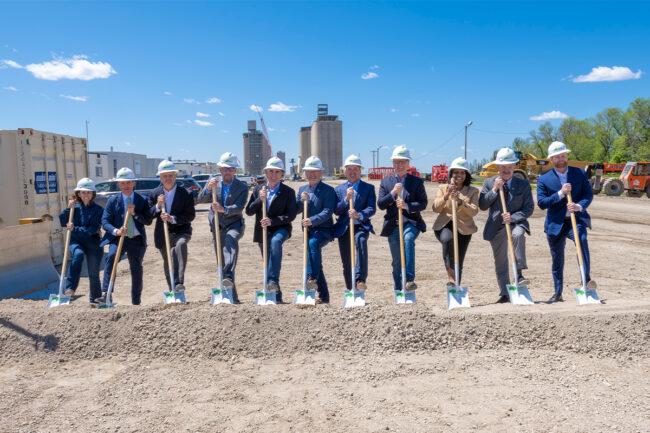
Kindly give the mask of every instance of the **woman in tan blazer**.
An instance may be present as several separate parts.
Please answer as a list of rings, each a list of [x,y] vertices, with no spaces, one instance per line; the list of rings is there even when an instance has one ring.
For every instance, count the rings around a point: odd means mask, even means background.
[[[441,242],[444,263],[447,271],[448,281],[447,286],[455,285],[453,238],[452,205],[451,199],[457,201],[457,216],[459,260],[459,284],[461,279],[464,259],[472,234],[478,230],[473,218],[478,212],[479,190],[471,185],[472,180],[467,161],[460,156],[454,160],[449,170],[449,183],[440,186],[433,203],[433,211],[439,214],[433,226],[435,236]]]

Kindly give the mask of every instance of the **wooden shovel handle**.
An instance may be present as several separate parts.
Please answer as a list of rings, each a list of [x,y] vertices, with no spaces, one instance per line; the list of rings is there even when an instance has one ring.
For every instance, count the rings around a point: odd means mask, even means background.
[[[120,236],[120,239],[119,239],[115,257],[111,274],[110,281],[114,281],[115,279],[117,268],[121,254],[121,249],[122,251],[125,236]],[[127,208],[122,228],[125,229],[131,216],[131,215]]]
[[[405,265],[405,252],[404,241],[403,226],[403,222],[402,209],[398,207],[398,219],[399,233],[400,249],[400,253],[401,267],[403,270],[406,266]]]
[[[572,225],[577,253],[580,267],[584,266],[583,258],[581,248],[581,244],[577,227],[576,217],[574,212],[570,212],[570,216]],[[573,203],[570,191],[567,195],[567,199],[569,204]]]
[[[222,267],[222,253],[220,235],[220,228],[219,223],[218,212],[213,212],[214,216],[214,232],[215,240],[217,248],[217,257],[218,265]],[[217,199],[216,184],[212,191],[212,204],[218,203]]]
[[[67,264],[69,251],[69,247],[71,236],[71,231],[66,228],[66,236],[64,254],[62,265],[61,274],[62,275],[66,273]],[[72,208],[70,208],[68,223],[73,223],[75,207],[74,205]]]
[[[458,242],[457,219],[457,204],[456,199],[452,197],[452,220],[453,234],[454,256],[454,261],[455,265],[459,265]],[[458,276],[456,276],[456,281],[458,281]]]
[[[354,269],[356,262],[356,249],[354,235],[355,237],[354,228],[354,218],[350,217],[350,226],[349,230],[350,234],[350,238],[351,260],[352,284],[354,287]],[[353,203],[353,199],[349,199],[349,208],[351,211],[354,210]]]
[[[510,223],[505,223],[507,233],[508,241],[509,252],[512,263],[516,263],[516,259],[514,253],[514,249]],[[500,198],[502,205],[502,212],[507,212],[506,202],[504,193],[503,188],[499,189]]]
[[[308,242],[308,228],[305,226],[303,226],[303,244],[304,242],[303,249],[303,268],[307,267]],[[308,217],[308,201],[304,199],[303,204],[303,219]]]
[[[169,268],[172,272],[173,270],[173,265],[171,256],[170,243],[168,228],[168,224],[167,221],[163,221],[163,226],[165,241],[166,249],[166,253],[168,265],[168,270]],[[166,206],[166,204],[163,200],[163,206]],[[173,280],[172,282],[172,286],[174,284]],[[166,207],[165,209],[162,211],[166,211]]]
[[[265,225],[263,228],[263,253],[264,269],[268,269],[268,264],[267,241],[267,228]],[[262,203],[262,219],[265,219],[267,216],[267,202],[265,198]],[[261,187],[264,189],[267,187]]]

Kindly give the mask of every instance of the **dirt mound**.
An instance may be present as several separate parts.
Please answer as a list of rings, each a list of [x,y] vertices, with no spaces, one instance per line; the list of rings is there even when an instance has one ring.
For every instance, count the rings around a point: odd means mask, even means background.
[[[302,309],[289,305],[263,308],[243,305],[213,307],[205,302],[167,308],[161,306],[127,307],[109,311],[85,310],[63,307],[52,310],[45,310],[41,302],[11,300],[3,301],[0,331],[0,362],[32,360],[41,357],[64,359],[91,359],[133,354],[149,358],[213,358],[224,359],[241,356],[251,358],[285,357],[300,353],[335,352],[361,354],[387,354],[407,352],[427,352],[439,350],[510,349],[538,349],[567,351],[609,357],[637,355],[647,358],[650,323],[648,312],[588,315],[582,314],[539,314],[527,312],[507,314],[436,314],[424,306],[371,305],[364,309],[342,310],[333,306]]]

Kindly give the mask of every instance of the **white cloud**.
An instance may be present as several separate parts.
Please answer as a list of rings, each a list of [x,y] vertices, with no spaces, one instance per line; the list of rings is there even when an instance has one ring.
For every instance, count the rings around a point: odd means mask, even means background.
[[[127,141],[124,143],[127,147],[131,147],[132,146],[131,142]]]
[[[263,108],[254,104],[252,104],[249,108],[250,110],[255,111],[263,111]]]
[[[3,87],[3,89],[13,91],[15,92],[19,90],[18,89],[12,86],[6,86],[8,87]]]
[[[581,75],[571,80],[574,82],[592,82],[613,81],[617,81],[635,79],[639,79],[643,72],[639,70],[635,73],[631,71],[628,67],[613,66],[612,68],[600,66],[598,67],[594,67],[588,75]]]
[[[172,95],[172,92],[168,91],[166,91],[162,93],[165,95],[170,96]]]
[[[86,55],[76,55],[69,59],[61,58],[56,58],[51,61],[23,66],[11,60],[3,60],[2,63],[13,68],[24,69],[32,73],[35,78],[40,79],[54,81],[62,79],[75,79],[87,81],[100,78],[105,79],[116,73],[114,69],[109,63],[103,62],[89,62]]]
[[[414,117],[420,117],[420,114],[418,113],[412,113],[411,116]]]
[[[543,120],[560,119],[564,119],[568,117],[568,115],[559,111],[555,110],[554,110],[550,112],[544,112],[540,115],[536,116],[532,116],[531,115],[530,120]]]
[[[435,71],[435,67],[433,66],[431,66],[430,69],[431,71]]]
[[[222,117],[225,117],[225,114],[222,112],[218,112],[218,115]]]
[[[379,67],[378,65],[374,65],[369,68],[371,69],[378,69]]]
[[[227,134],[230,132],[227,130],[221,130],[222,133]]]
[[[192,121],[190,120],[186,120],[186,123],[191,124],[192,124]]]
[[[361,79],[365,80],[377,78],[378,76],[378,74],[374,72],[368,72],[361,75]]]
[[[218,98],[214,97],[204,101],[208,104],[221,103],[222,101]]]
[[[275,129],[275,128],[270,127],[270,128],[267,129],[271,132],[277,131]]]
[[[391,112],[395,113],[396,112],[400,110],[396,108],[395,108],[391,108]]]
[[[209,126],[214,126],[213,123],[206,121],[204,121],[196,119],[195,121],[194,119],[194,123],[200,126],[204,126],[202,127]]]
[[[279,101],[275,104],[271,104],[269,108],[269,111],[274,112],[294,112],[296,108],[299,108],[299,106],[293,106],[287,105]]]
[[[76,101],[85,102],[86,102],[88,97],[86,96],[74,96],[70,95],[60,94],[59,96],[63,98],[64,98]]]
[[[182,126],[182,124],[178,122],[174,122],[173,125],[176,126]]]
[[[210,115],[205,113],[199,112],[197,112],[196,115],[198,117],[210,117]]]
[[[200,104],[199,102],[192,98],[186,98],[182,100],[186,103],[191,104],[197,103],[195,104]]]

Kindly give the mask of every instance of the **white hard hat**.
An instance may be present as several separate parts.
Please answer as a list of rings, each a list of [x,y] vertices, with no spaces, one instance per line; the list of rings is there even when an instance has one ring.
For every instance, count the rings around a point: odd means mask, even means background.
[[[405,145],[401,145],[396,147],[395,148],[390,159],[392,160],[399,159],[405,159],[410,161],[411,157],[410,152]]]
[[[324,169],[322,163],[322,162],[318,157],[314,156],[310,156],[305,162],[303,169],[304,170],[319,170],[323,171]]]
[[[162,160],[158,166],[158,170],[156,174],[158,176],[164,173],[173,172],[174,172],[178,173],[179,169],[176,169],[175,165],[172,161],[166,160]]]
[[[571,152],[566,146],[564,143],[558,141],[554,141],[549,145],[548,150],[548,158],[564,153],[568,153]]]
[[[353,166],[357,166],[362,167],[362,163],[360,157],[356,155],[352,154],[346,158],[344,165],[346,167],[350,165]]]
[[[78,181],[76,188],[75,187],[74,191],[89,191],[96,192],[95,182],[92,179],[88,178],[83,178]]]
[[[222,154],[217,165],[220,167],[232,168],[236,168],[240,167],[238,159],[236,155],[230,152],[225,152],[227,153]]]
[[[129,181],[136,180],[134,172],[130,169],[126,167],[124,167],[117,171],[116,178],[117,182],[122,181]]]
[[[275,157],[271,157],[267,162],[266,165],[263,170],[272,169],[280,170],[285,171],[285,168],[283,162],[280,158],[273,156]]]
[[[454,169],[461,169],[470,172],[469,168],[468,167],[468,162],[465,158],[461,157],[458,157],[453,160],[450,167],[449,166],[448,171],[450,171]]]
[[[516,155],[513,149],[509,148],[501,148],[497,153],[496,158],[494,162],[497,165],[504,165],[515,164],[519,162],[519,160]]]

